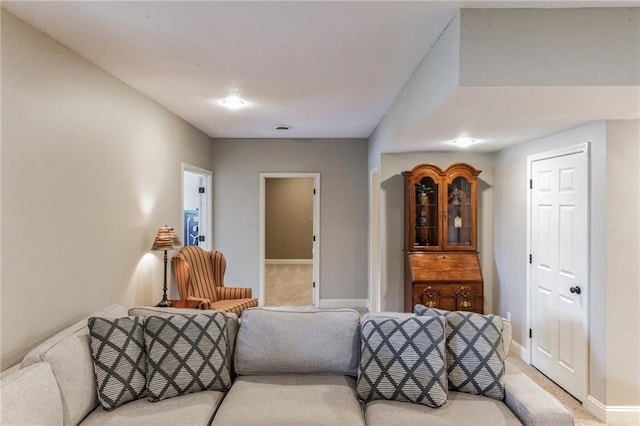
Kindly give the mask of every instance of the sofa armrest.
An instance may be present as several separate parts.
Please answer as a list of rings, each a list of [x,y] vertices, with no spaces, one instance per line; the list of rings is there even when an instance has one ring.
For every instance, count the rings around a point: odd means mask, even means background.
[[[250,288],[226,287],[220,286],[217,287],[218,295],[218,300],[226,300],[239,299],[252,298],[252,289]]]
[[[524,425],[530,426],[535,425],[564,426],[574,425],[573,417],[570,411],[549,393],[537,384],[530,378],[523,373],[513,373],[504,376],[505,392],[505,403]]]
[[[0,381],[0,388],[2,395],[0,399],[0,423],[8,425],[63,425],[63,404],[58,383],[49,363],[45,362],[38,362],[2,377]]]

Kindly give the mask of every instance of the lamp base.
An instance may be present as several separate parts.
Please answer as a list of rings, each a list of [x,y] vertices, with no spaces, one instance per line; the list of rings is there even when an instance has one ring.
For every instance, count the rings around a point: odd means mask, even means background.
[[[171,307],[173,306],[171,301],[167,299],[163,299],[163,300],[155,306],[160,307]]]

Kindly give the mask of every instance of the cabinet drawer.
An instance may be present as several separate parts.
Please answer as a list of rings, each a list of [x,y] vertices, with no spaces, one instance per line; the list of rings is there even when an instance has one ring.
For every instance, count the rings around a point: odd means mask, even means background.
[[[411,303],[411,308],[417,304],[440,309],[451,310],[471,311],[481,313],[483,310],[482,283],[476,283],[468,284],[464,284],[428,285],[421,284],[412,286]]]
[[[445,297],[439,298],[414,298],[412,302],[413,307],[418,304],[433,308],[446,310],[453,311],[457,310],[456,307],[456,300],[453,298],[449,298]]]

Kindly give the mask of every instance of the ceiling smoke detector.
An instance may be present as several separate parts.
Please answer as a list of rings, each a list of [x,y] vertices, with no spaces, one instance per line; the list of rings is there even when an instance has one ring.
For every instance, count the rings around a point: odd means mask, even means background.
[[[275,126],[274,125],[274,129],[280,131],[286,131],[291,129],[291,126],[286,124],[279,124]]]

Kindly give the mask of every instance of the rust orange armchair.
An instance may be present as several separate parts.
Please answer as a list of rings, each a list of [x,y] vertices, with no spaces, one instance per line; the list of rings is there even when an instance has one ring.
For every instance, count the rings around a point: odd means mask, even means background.
[[[252,297],[252,288],[246,288],[224,287],[224,276],[226,268],[226,260],[223,254],[218,251],[208,252],[197,246],[186,246],[180,250],[179,254],[172,259],[172,264],[176,277],[179,294],[182,300],[198,300],[208,304],[209,309],[231,312],[241,315],[242,311],[247,308],[258,306],[258,300]]]

